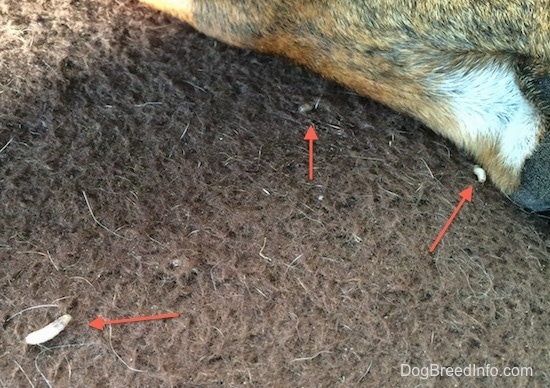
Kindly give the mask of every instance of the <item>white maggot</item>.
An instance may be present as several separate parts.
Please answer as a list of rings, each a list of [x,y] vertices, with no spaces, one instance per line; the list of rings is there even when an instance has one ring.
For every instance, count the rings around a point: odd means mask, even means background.
[[[477,178],[480,183],[484,183],[486,180],[486,173],[484,169],[480,166],[479,165],[475,165],[473,169],[473,173],[475,174]]]
[[[72,319],[71,315],[65,314],[57,319],[46,326],[40,329],[29,334],[25,338],[25,343],[32,345],[36,345],[41,344],[50,340],[57,336],[60,332],[61,333]]]

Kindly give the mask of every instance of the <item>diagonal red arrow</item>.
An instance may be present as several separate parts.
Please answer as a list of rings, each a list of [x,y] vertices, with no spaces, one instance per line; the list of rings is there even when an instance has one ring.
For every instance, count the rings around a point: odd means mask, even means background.
[[[309,141],[309,179],[313,181],[313,142],[317,140],[318,140],[318,138],[313,126],[311,125],[310,125],[305,135],[304,140]]]
[[[151,316],[147,316],[128,318],[119,319],[111,320],[105,320],[100,316],[90,322],[89,325],[91,327],[99,330],[103,330],[105,325],[116,324],[128,323],[141,321],[154,320],[158,320],[162,319],[179,317],[179,313],[168,313],[166,314],[160,314]]]
[[[459,193],[461,200],[449,218],[437,237],[429,250],[430,253],[433,253],[439,243],[448,229],[451,224],[461,208],[466,201],[472,202],[473,186],[469,186],[468,188]]]

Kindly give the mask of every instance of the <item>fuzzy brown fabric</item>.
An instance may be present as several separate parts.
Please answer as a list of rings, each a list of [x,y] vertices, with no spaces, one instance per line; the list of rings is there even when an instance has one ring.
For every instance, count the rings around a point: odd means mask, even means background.
[[[0,387],[211,387],[216,386],[327,387],[342,386],[403,387],[429,386],[550,387],[549,226],[547,220],[520,211],[489,184],[476,183],[470,159],[414,121],[284,61],[234,49],[199,34],[182,23],[130,1],[84,0],[5,1],[0,4],[0,306],[4,323],[0,333]],[[424,368],[432,363],[444,366],[532,367],[533,377],[401,377],[401,364]],[[74,317],[66,330],[43,347],[23,344],[23,337],[66,312]],[[179,311],[179,318],[106,327],[103,333],[87,326],[98,314],[110,319]],[[466,203],[433,255],[427,250],[459,200],[458,193],[474,183],[474,203]],[[320,138],[315,144],[315,180],[307,180],[307,145],[302,136],[312,122]]]

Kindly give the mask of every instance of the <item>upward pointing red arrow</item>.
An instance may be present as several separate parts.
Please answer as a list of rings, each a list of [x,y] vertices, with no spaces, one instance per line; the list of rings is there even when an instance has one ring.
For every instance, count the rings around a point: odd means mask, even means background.
[[[467,201],[472,202],[473,186],[469,186],[468,188],[459,193],[460,197],[462,198],[458,205],[457,205],[455,209],[442,229],[429,250],[430,254],[434,251],[446,232],[456,216],[463,205]]]
[[[305,135],[304,140],[309,141],[309,179],[313,181],[313,142],[318,140],[318,138],[313,126],[311,125],[310,125]]]

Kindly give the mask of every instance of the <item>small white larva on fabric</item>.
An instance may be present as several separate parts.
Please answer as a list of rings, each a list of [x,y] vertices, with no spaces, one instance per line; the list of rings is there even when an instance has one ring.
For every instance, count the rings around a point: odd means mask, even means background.
[[[72,319],[71,315],[65,314],[41,329],[38,330],[31,333],[25,337],[25,343],[32,345],[36,345],[41,344],[48,341],[52,339],[64,330],[65,328]]]
[[[486,180],[486,173],[484,169],[480,166],[479,165],[475,165],[473,169],[473,173],[475,174],[477,178],[480,183],[484,183]]]

